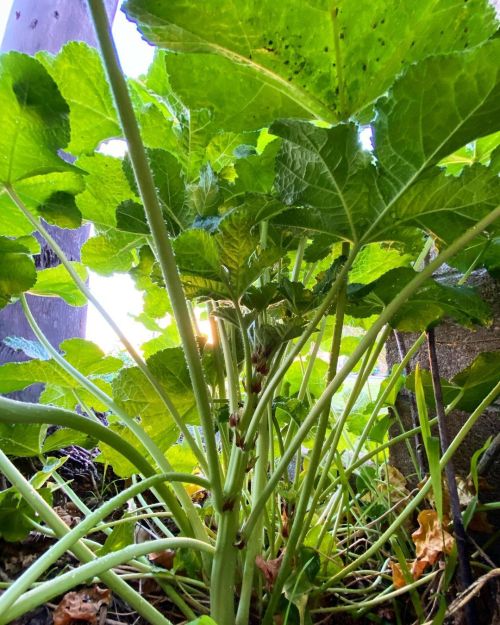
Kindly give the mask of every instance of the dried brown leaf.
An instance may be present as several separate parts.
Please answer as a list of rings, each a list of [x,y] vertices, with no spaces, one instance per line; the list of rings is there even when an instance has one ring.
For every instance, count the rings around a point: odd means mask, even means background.
[[[149,554],[149,560],[155,564],[163,567],[168,570],[172,569],[174,565],[174,561],[176,553],[174,550],[169,549],[159,552],[153,552]]]
[[[72,625],[76,621],[83,621],[95,625],[101,610],[106,608],[109,604],[111,599],[111,591],[108,589],[102,589],[95,585],[93,588],[87,588],[77,591],[66,593],[61,601],[55,609],[53,616],[54,625]]]
[[[406,581],[403,574],[402,569],[399,563],[391,561],[390,564],[392,572],[392,577],[394,586],[398,589],[402,588],[406,585]]]
[[[283,551],[278,558],[269,560],[265,560],[260,554],[256,556],[255,562],[257,567],[261,570],[264,576],[266,581],[266,585],[268,589],[272,589],[279,572],[283,555]]]
[[[419,529],[412,534],[412,539],[415,544],[417,558],[412,566],[412,573],[415,580],[420,577],[427,566],[433,565],[442,554],[450,554],[455,543],[454,537],[442,527],[436,511],[432,510],[422,510],[418,516]]]

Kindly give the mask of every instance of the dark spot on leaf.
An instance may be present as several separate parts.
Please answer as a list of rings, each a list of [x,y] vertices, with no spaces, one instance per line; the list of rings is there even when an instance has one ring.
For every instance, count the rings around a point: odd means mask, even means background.
[[[292,76],[288,77],[288,81],[291,82],[292,81],[292,77],[290,77]]]
[[[372,24],[372,29],[376,29],[378,24],[377,22],[376,22]]]
[[[289,65],[290,61],[289,60],[285,60],[284,63],[284,65]]]
[[[380,21],[381,24],[384,24],[385,22],[385,18],[382,18]]]
[[[288,44],[287,43],[284,47],[285,50],[289,49],[290,45]]]
[[[55,19],[58,19],[59,17],[59,13],[58,11],[54,11],[53,15]]]
[[[365,64],[362,65],[362,70],[365,71],[367,70],[367,65]]]
[[[269,40],[268,43],[269,46],[272,46],[273,44],[273,40]]]
[[[339,12],[339,7],[336,7],[335,12],[335,16],[338,16]]]
[[[30,28],[33,29],[35,29],[38,23],[38,19],[34,19],[30,24]]]
[[[380,60],[380,59],[378,56],[376,59],[376,62],[379,62]]]
[[[15,13],[16,19],[17,20],[21,17],[21,13],[20,11],[16,11]]]
[[[339,87],[337,86],[335,90],[335,94],[338,95],[339,93]]]
[[[466,33],[468,33],[468,27],[465,27],[463,32]]]
[[[324,47],[324,51],[326,54],[329,50],[329,49],[328,46]]]
[[[412,41],[411,46],[412,47],[414,47],[415,43],[415,41]]]
[[[340,33],[339,37],[342,41],[344,38],[344,34],[342,33]]]
[[[441,37],[443,34],[444,36],[444,32],[442,29],[440,32]]]

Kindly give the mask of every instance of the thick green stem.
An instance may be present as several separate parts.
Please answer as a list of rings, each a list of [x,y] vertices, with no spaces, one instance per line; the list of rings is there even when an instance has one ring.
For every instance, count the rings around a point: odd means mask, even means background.
[[[219,512],[222,508],[222,486],[217,448],[208,392],[198,348],[189,317],[189,312],[179,275],[171,243],[168,235],[156,189],[126,83],[120,65],[112,37],[104,5],[102,0],[89,0],[89,7],[123,131],[126,139],[135,176],[154,243],[156,253],[168,293],[183,346],[190,374],[204,435],[208,465],[208,471],[215,507]]]
[[[235,546],[236,535],[239,523],[239,497],[237,497],[226,505],[233,507],[224,511],[219,515],[219,524],[211,577],[212,581],[210,592],[211,614],[217,625],[235,625],[235,607],[234,603],[235,589],[235,576],[237,557],[237,550]]]
[[[236,625],[248,625],[249,613],[255,574],[255,561],[256,557],[261,551],[263,539],[264,513],[263,513],[256,524],[246,551],[241,590],[236,619]],[[269,431],[270,425],[269,420],[262,420],[257,441],[257,459],[254,478],[252,482],[252,500],[256,502],[265,485],[268,472],[268,460],[270,440]]]

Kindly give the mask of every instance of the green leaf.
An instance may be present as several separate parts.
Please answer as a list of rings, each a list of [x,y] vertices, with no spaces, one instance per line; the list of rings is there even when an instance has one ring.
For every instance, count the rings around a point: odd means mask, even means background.
[[[328,364],[320,358],[316,358],[312,370],[308,385],[308,391],[316,398],[320,397],[326,385],[326,377],[328,368]],[[290,384],[289,395],[295,395],[299,390],[304,377],[304,374],[309,362],[309,356],[299,361],[295,361],[290,367],[285,377],[285,381]]]
[[[200,173],[200,177],[196,184],[192,184],[187,188],[188,196],[188,204],[193,208],[194,213],[202,217],[207,217],[217,215],[219,206],[222,202],[222,196],[220,192],[217,179],[211,166],[207,165]]]
[[[53,433],[46,437],[41,452],[45,454],[55,451],[58,451],[67,447],[74,445],[87,449],[93,449],[96,445],[96,440],[88,436],[87,434],[66,428],[60,428]]]
[[[119,205],[116,210],[116,215],[117,229],[132,233],[149,235],[150,233],[143,206],[139,203],[131,200],[126,200]]]
[[[392,327],[405,331],[421,331],[437,323],[446,318],[451,318],[465,326],[471,326],[476,323],[485,325],[490,321],[491,313],[489,306],[483,302],[472,288],[460,286],[448,286],[428,279],[400,308],[390,322]],[[415,272],[408,268],[400,268],[389,271],[371,285],[363,286],[352,285],[348,289],[348,295],[349,303],[347,308],[348,314],[357,317],[367,317],[374,314],[379,314],[415,276]]]
[[[57,406],[69,410],[74,410],[81,405],[81,401],[87,406],[99,412],[108,412],[109,406],[99,400],[89,391],[79,386],[70,379],[66,383],[52,382],[47,383],[45,388],[40,396],[40,403]],[[92,382],[101,390],[108,395],[111,395],[111,384],[104,379],[99,377],[94,377]],[[75,393],[76,389],[77,395]]]
[[[67,303],[73,306],[82,306],[87,303],[87,299],[77,286],[65,267],[61,265],[56,266],[38,271],[36,284],[30,290],[30,294],[46,297],[61,297]],[[86,267],[82,264],[77,262],[71,262],[72,268],[84,282],[88,279]]]
[[[61,228],[70,229],[80,227],[82,222],[81,213],[76,205],[75,196],[65,191],[56,191],[41,204],[37,207],[37,211],[42,218],[49,223],[57,225]]]
[[[211,297],[217,299],[234,299],[242,295],[251,284],[257,280],[261,273],[285,253],[281,249],[270,247],[264,250],[259,250],[259,235],[252,230],[260,221],[281,211],[283,207],[280,203],[265,197],[254,196],[247,199],[245,203],[226,213],[219,223],[217,233],[211,236],[206,230],[196,229],[183,232],[174,242],[174,249],[186,292],[189,297]]]
[[[66,146],[69,138],[68,106],[59,92],[55,83],[41,64],[33,58],[17,52],[11,52],[0,56],[0,126],[2,130],[0,137],[0,182],[5,183],[14,183],[20,179],[51,172],[73,169],[58,156],[58,150]]]
[[[16,424],[0,423],[0,449],[7,455],[18,457],[38,457],[42,452],[43,442],[48,426],[39,424]]]
[[[17,542],[25,539],[29,534],[32,527],[31,520],[36,519],[36,514],[15,488],[12,487],[0,492],[0,537],[9,542]],[[49,499],[49,494],[46,489],[39,493],[45,495],[44,499]]]
[[[459,387],[463,391],[464,395],[457,405],[457,408],[471,413],[479,404],[494,388],[500,378],[500,352],[483,352],[477,356],[471,364],[457,374],[451,379],[451,383]]]
[[[153,387],[137,367],[122,369],[112,383],[114,397],[130,416],[139,417],[144,428],[162,450],[168,449],[178,438],[178,429],[168,412],[164,404]],[[181,417],[186,423],[197,423],[196,403],[188,371],[183,352],[181,348],[170,348],[156,353],[147,359],[148,366],[160,385],[170,398]]]
[[[32,384],[39,383],[59,385],[66,388],[76,387],[71,378],[52,360],[32,360],[27,362],[17,363],[7,363],[0,366],[0,393],[3,394],[12,392],[22,390]]]
[[[276,187],[281,200],[288,205],[299,205],[304,208],[297,208],[287,212],[277,219],[277,223],[296,226],[319,232],[325,232],[333,237],[355,241],[360,239],[380,210],[382,201],[375,183],[376,170],[370,153],[361,149],[358,136],[358,127],[354,124],[342,124],[329,129],[316,127],[308,123],[290,120],[276,122],[272,125],[270,131],[284,139],[276,163],[277,174]]]
[[[378,243],[373,243],[365,246],[356,257],[349,273],[349,279],[351,283],[364,284],[368,284],[376,280],[385,273],[393,269],[400,267],[408,266],[412,258],[407,254],[403,254],[396,248]]]
[[[82,156],[77,160],[77,165],[88,174],[85,178],[85,190],[77,198],[77,205],[84,218],[106,227],[116,227],[116,210],[123,201],[130,200],[140,202],[139,198],[132,189],[123,168],[123,160],[97,153],[91,156]]]
[[[375,154],[383,173],[383,185],[386,198],[397,198],[429,167],[470,141],[500,129],[500,69],[495,59],[500,55],[500,40],[496,39],[469,51],[431,57],[409,68],[405,74],[397,80],[389,94],[377,102],[374,129]]]
[[[81,215],[73,205],[71,199],[65,195],[74,195],[82,191],[84,187],[83,177],[75,170],[70,172],[54,172],[46,174],[33,176],[16,182],[16,191],[25,206],[30,210],[46,218],[49,222],[58,224],[62,227],[75,227],[77,221],[81,221]],[[33,230],[33,226],[28,220],[15,206],[4,190],[0,190],[0,235],[17,236],[30,235]],[[54,203],[53,199],[61,198],[60,193],[64,195],[64,202],[57,201]]]
[[[492,152],[500,145],[500,132],[498,132],[469,143],[453,153],[444,158],[438,165],[445,167],[447,174],[458,175],[467,167],[478,163],[487,165],[490,160]]]
[[[174,250],[176,258],[180,271],[183,272],[216,280],[220,279],[221,273],[221,261],[217,244],[214,237],[204,230],[198,229],[194,229],[183,232],[174,242]]]
[[[211,617],[204,615],[192,621],[186,624],[188,625],[217,625],[217,624]]]
[[[99,440],[99,449],[101,453],[94,459],[99,462],[111,465],[115,474],[122,478],[130,478],[133,474],[137,474],[138,470],[126,457]],[[120,436],[123,440],[136,447],[137,447],[137,439],[126,426],[119,425],[114,422],[110,422],[109,429]],[[145,456],[150,462],[152,460],[145,451]]]
[[[0,309],[7,305],[13,297],[17,296],[33,287],[37,279],[37,275],[31,255],[28,249],[17,242],[4,237],[0,237]]]
[[[115,551],[118,551],[134,543],[135,521],[133,520],[126,521],[128,515],[124,515],[120,521],[125,521],[115,526],[110,534],[106,538],[104,545],[97,550],[97,555],[102,556]]]
[[[101,376],[115,373],[123,367],[123,361],[119,358],[105,355],[103,351],[93,342],[79,338],[71,338],[60,343],[59,348],[63,353],[66,360],[87,377],[96,376]]]
[[[70,112],[71,140],[66,149],[75,156],[93,151],[101,141],[115,137],[121,137],[121,133],[108,82],[106,78],[101,58],[97,50],[82,42],[73,41],[65,45],[59,53],[54,57],[45,54],[39,57],[52,77],[56,82],[62,95],[68,104]]]
[[[234,167],[237,178],[234,184],[234,192],[271,193],[273,187],[275,175],[275,159],[280,147],[281,142],[272,136],[272,141],[266,145],[261,153],[253,154],[237,160]]]
[[[132,266],[135,259],[135,249],[140,247],[144,242],[143,235],[133,234],[112,228],[109,228],[102,233],[88,239],[82,247],[82,261],[93,271],[102,275],[108,276],[116,272],[128,272]]]
[[[446,176],[444,171],[434,168],[421,177],[416,183],[409,188],[399,200],[395,202],[391,216],[387,215],[380,225],[381,229],[385,228],[389,231],[394,228],[395,219],[400,224],[416,225],[447,242],[451,242],[453,235],[470,227],[496,207],[500,193],[500,181],[497,168],[475,165],[464,170],[459,177]],[[458,227],[453,227],[453,223],[458,223]],[[448,228],[453,228],[450,234]]]
[[[461,3],[450,0],[423,0],[417,5],[410,0],[402,2],[381,0],[345,1],[335,5],[325,0],[304,3],[299,0],[291,0],[285,8],[268,0],[258,2],[219,0],[209,13],[200,11],[197,2],[175,0],[166,4],[151,0],[127,0],[124,10],[137,22],[143,35],[152,43],[183,54],[168,55],[168,70],[174,90],[179,93],[188,107],[214,106],[220,127],[229,130],[264,126],[266,121],[287,116],[321,118],[331,121],[346,118],[364,108],[391,85],[396,75],[407,66],[431,54],[442,53],[474,46],[490,37],[496,29],[493,9],[483,0]]]

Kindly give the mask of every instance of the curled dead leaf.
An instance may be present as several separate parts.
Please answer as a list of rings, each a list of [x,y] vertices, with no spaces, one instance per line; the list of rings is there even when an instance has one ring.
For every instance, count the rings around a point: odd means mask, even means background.
[[[264,576],[266,583],[267,588],[270,590],[273,586],[279,572],[283,556],[283,552],[275,559],[265,560],[260,554],[256,556],[256,561],[255,559],[256,566],[260,569]]]
[[[391,561],[390,564],[392,572],[392,577],[394,586],[398,589],[403,587],[407,584],[403,574],[402,569],[399,563]]]
[[[95,585],[93,588],[87,588],[77,591],[66,593],[61,601],[55,609],[53,616],[54,625],[72,625],[76,621],[83,621],[95,625],[102,610],[105,610],[111,601],[111,591],[108,589],[102,589]]]
[[[149,560],[155,564],[163,567],[168,570],[172,569],[174,565],[174,561],[176,553],[174,550],[169,549],[159,552],[153,552],[149,554]]]
[[[377,491],[381,493],[388,493],[391,500],[396,503],[401,500],[406,498],[409,494],[407,487],[407,481],[403,474],[395,467],[388,465],[382,469],[384,481],[377,484]]]
[[[412,566],[412,574],[414,579],[418,579],[426,568],[433,565],[442,554],[450,554],[455,544],[455,540],[453,536],[443,528],[440,522],[436,511],[432,510],[422,510],[418,516],[419,529],[412,534],[412,539],[415,545],[417,557]]]

